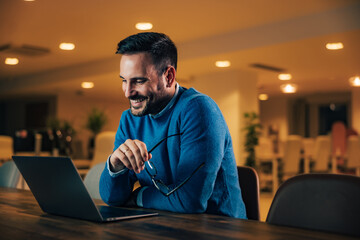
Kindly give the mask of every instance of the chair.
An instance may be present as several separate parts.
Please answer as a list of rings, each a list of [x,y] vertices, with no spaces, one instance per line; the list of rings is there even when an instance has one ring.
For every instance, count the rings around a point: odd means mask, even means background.
[[[109,156],[113,151],[113,150],[115,139],[116,132],[112,131],[106,131],[98,134],[95,139],[95,143],[94,156],[92,160],[74,160],[74,164],[78,169],[79,173],[84,176],[90,168],[101,162],[105,162]],[[80,168],[84,168],[85,169],[80,169]]]
[[[16,188],[18,181],[19,181],[20,173],[15,164],[12,160],[5,162],[0,168],[0,187],[3,187]]]
[[[259,204],[259,180],[257,172],[252,168],[243,166],[238,166],[237,168],[238,172],[240,188],[241,188],[242,198],[244,202],[248,219],[255,220],[259,221],[260,217]]]
[[[0,161],[7,161],[12,159],[13,153],[13,138],[9,136],[0,135]]]
[[[315,144],[315,139],[313,138],[303,138],[302,141],[302,147],[304,154],[304,173],[309,173],[310,171],[310,163],[312,158],[314,154]]]
[[[354,235],[360,237],[360,182],[360,178],[355,176],[338,174],[302,174],[289,179],[281,185],[276,194],[271,205],[266,221],[271,224],[302,228],[345,234]]]
[[[331,157],[331,140],[330,136],[320,135],[322,136],[317,136],[315,140],[315,147],[314,152],[313,159],[315,163],[313,171],[316,172],[328,172],[329,170],[329,161]]]
[[[274,194],[276,190],[278,185],[278,170],[277,172],[278,167],[277,156],[274,152],[274,150],[273,143],[271,139],[266,137],[259,137],[257,146],[255,146],[255,154],[256,162],[258,166],[259,169],[262,169],[259,171],[260,177],[260,183],[262,190],[271,180],[272,182],[272,187]],[[270,175],[265,173],[266,168],[262,166],[265,165],[269,165],[270,162],[271,168],[271,173],[270,178],[266,178]]]
[[[92,167],[86,175],[85,180],[84,178],[84,183],[91,197],[95,199],[101,199],[101,197],[99,191],[99,183],[101,174],[105,167],[105,162],[101,162],[103,163],[99,163]]]
[[[301,156],[302,140],[301,136],[295,135],[289,135],[285,142],[283,160],[283,171],[284,175],[294,175],[298,174],[299,170],[299,165]]]
[[[347,148],[346,152],[347,166],[348,169],[355,169],[357,177],[358,176],[360,176],[360,141],[359,136],[353,135],[351,136],[349,136],[347,140]]]

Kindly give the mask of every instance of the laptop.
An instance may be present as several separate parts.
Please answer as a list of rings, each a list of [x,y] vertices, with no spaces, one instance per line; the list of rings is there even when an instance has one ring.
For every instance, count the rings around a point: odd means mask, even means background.
[[[69,157],[49,157],[27,156],[13,156],[14,161],[42,210],[47,213],[57,215],[87,220],[98,222],[105,222],[159,215],[159,213],[141,209],[132,209],[116,207],[96,205],[87,190],[77,170],[72,161]]]

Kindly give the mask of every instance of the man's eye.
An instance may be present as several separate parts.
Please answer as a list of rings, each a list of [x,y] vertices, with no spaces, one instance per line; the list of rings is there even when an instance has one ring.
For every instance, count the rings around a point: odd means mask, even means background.
[[[140,79],[135,82],[138,84],[142,84],[146,82],[146,80],[142,79]]]

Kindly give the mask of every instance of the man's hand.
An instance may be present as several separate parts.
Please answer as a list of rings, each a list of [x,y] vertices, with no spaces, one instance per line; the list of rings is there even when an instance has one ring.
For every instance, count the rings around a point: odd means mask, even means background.
[[[145,143],[138,140],[134,140],[128,139],[115,150],[112,154],[110,160],[110,164],[111,164],[110,168],[113,172],[117,172],[121,170],[125,167],[131,170],[135,170],[135,173],[140,173],[145,167],[144,163],[153,157],[148,152]]]

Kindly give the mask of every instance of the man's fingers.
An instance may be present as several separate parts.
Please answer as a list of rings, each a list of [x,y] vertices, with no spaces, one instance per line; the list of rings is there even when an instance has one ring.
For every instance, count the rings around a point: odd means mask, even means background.
[[[111,159],[111,165],[115,170],[123,168],[123,166],[131,170],[133,170],[137,173],[140,173],[145,167],[144,163],[149,160],[152,156],[148,153],[147,149],[146,144],[141,141],[128,139],[116,149],[112,155]]]

